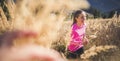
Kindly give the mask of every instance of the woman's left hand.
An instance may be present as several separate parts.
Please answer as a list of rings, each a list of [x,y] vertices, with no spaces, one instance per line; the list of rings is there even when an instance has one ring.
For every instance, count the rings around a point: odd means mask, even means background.
[[[0,36],[0,61],[64,61],[64,60],[57,51],[52,50],[54,49],[49,49],[41,46],[39,45],[33,44],[29,44],[18,46],[13,46],[12,43],[13,45],[13,40],[17,39],[15,38],[22,38],[20,39],[29,38],[33,37],[31,38],[35,38],[37,37],[37,33],[33,31],[27,30],[14,30],[16,31],[12,31],[6,32],[1,35]]]
[[[83,45],[87,45],[89,41],[88,40],[85,36],[83,40]]]

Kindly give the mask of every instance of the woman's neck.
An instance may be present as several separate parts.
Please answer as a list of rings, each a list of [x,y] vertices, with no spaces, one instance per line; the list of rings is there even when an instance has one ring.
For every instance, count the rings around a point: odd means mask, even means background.
[[[78,27],[80,27],[85,23],[81,22],[78,22],[76,23]]]

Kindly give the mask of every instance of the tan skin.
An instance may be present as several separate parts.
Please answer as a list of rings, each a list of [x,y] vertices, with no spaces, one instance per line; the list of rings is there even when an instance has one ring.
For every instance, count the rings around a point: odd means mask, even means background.
[[[78,15],[80,16],[75,18],[77,22],[78,27],[79,26],[82,26],[83,25],[85,20],[86,20],[86,16],[85,12],[82,12],[82,13]]]

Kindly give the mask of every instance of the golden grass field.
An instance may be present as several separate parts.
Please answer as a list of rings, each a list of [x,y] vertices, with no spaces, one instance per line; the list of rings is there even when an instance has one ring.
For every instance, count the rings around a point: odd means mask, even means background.
[[[54,49],[59,52],[66,61],[73,61],[65,58],[65,57],[67,53],[66,50],[66,46],[68,45],[70,38],[70,30],[72,21],[65,18],[68,16],[71,11],[76,10],[79,8],[85,8],[89,7],[89,4],[85,1],[78,1],[84,4],[79,5],[77,1],[68,0],[64,0],[64,2],[60,0],[50,0],[52,1],[44,0],[45,1],[39,0],[20,0],[22,1],[18,1],[15,5],[15,3],[10,3],[6,4],[9,9],[10,14],[12,18],[12,19],[8,21],[5,16],[3,11],[1,7],[0,8],[0,34],[1,36],[4,32],[16,30],[30,30],[34,31],[38,33],[38,38],[34,39],[35,38],[27,39],[18,39],[14,40],[13,44],[15,44],[12,46],[21,46],[27,44],[29,43],[27,42],[31,42],[38,45],[43,46],[46,48]],[[118,17],[114,16],[113,18],[107,19],[101,19],[103,18],[97,19],[90,19],[86,20],[87,27],[86,32],[87,37],[89,40],[89,44],[85,46],[85,50],[84,54],[82,54],[80,61],[120,61],[120,32],[120,16]]]

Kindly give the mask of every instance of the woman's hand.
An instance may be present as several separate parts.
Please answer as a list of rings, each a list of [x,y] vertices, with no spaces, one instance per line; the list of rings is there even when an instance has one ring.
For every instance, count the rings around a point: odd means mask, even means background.
[[[89,41],[88,40],[85,36],[83,40],[83,45],[87,45]]]
[[[1,50],[0,48],[0,61],[63,61],[63,59],[58,52],[54,51],[54,50],[42,47],[38,45],[30,44],[32,45],[28,44],[30,45],[18,46],[20,47],[14,47],[7,49],[3,49]]]
[[[4,33],[1,35],[0,36],[0,47],[4,47],[2,46],[6,47],[5,46],[7,47],[10,46],[8,47],[12,46],[14,40],[18,38],[22,38],[20,39],[27,38],[32,38],[30,37],[34,38],[37,37],[37,32],[32,31],[28,30],[17,30],[13,31],[8,31]]]
[[[23,30],[18,30],[14,31],[11,31],[3,33],[0,37],[0,43],[1,41],[0,46],[0,47],[4,47],[2,48],[0,48],[0,61],[63,61],[63,59],[58,52],[54,51],[54,50],[39,46],[40,45],[32,44],[28,44],[20,46],[12,46],[13,40],[15,40],[17,38],[22,38],[20,39],[25,38],[31,38],[31,37],[35,38],[37,37],[37,33],[32,31],[26,30],[27,31]]]

